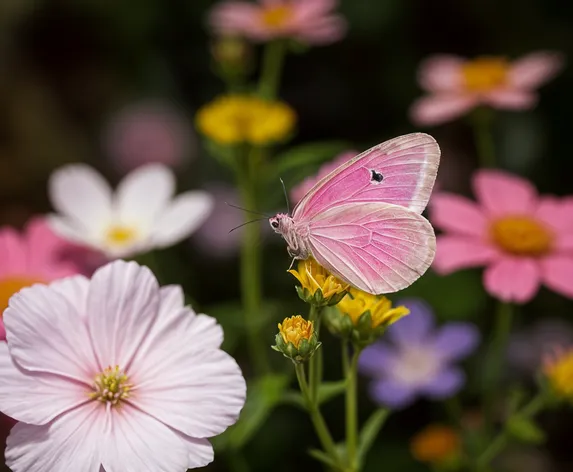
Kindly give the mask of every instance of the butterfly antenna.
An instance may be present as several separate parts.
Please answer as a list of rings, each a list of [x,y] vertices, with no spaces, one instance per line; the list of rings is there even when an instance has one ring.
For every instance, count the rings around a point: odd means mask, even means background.
[[[225,203],[225,204],[233,208],[234,208],[250,213],[263,216],[266,218],[270,218],[270,215],[268,215],[264,213],[243,208],[233,204],[226,202]]]
[[[282,185],[283,191],[285,197],[287,208],[287,212],[290,216],[291,210],[290,212],[290,207],[289,200],[284,182],[282,178],[279,178],[280,181]]]
[[[258,218],[241,224],[231,229],[229,232],[230,233],[244,226],[255,222],[260,221],[267,219],[267,217],[263,218]]]

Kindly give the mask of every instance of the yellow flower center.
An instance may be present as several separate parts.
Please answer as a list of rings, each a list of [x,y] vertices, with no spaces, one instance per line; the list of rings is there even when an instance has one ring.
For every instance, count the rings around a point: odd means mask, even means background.
[[[421,431],[412,439],[410,447],[412,454],[417,461],[438,465],[443,464],[454,458],[460,452],[461,442],[457,433],[451,427],[435,424],[437,425],[431,425]]]
[[[573,349],[557,352],[554,359],[547,361],[544,367],[544,372],[556,394],[573,402]]]
[[[274,29],[278,29],[284,26],[289,22],[293,15],[293,12],[291,7],[287,5],[277,5],[264,9],[261,13],[261,20],[263,24],[267,27]]]
[[[122,246],[127,245],[133,242],[137,237],[137,232],[134,228],[127,226],[121,225],[111,226],[107,232],[106,237],[107,242],[111,245],[116,246]]]
[[[509,64],[504,58],[492,57],[480,57],[463,65],[462,70],[462,74],[465,87],[468,91],[475,92],[487,92],[497,87],[502,86],[506,83],[509,69]]]
[[[11,277],[0,280],[0,317],[8,306],[9,300],[13,295],[23,288],[30,286],[36,283],[42,283],[43,281],[39,279],[30,277],[18,276],[14,276],[16,277]]]
[[[314,332],[314,327],[312,322],[306,320],[299,315],[297,315],[292,317],[283,319],[283,322],[278,324],[279,331],[284,342],[288,344],[290,342],[298,349],[301,343],[305,338],[309,342]]]
[[[491,227],[491,235],[495,243],[505,251],[515,255],[528,256],[540,256],[548,253],[551,249],[554,237],[550,230],[539,222],[528,217],[515,216],[503,218],[494,222]]]
[[[337,305],[340,311],[350,317],[354,325],[357,325],[359,319],[365,312],[369,311],[372,319],[372,328],[376,328],[383,324],[388,326],[403,317],[409,314],[409,310],[403,306],[392,308],[392,303],[387,297],[372,295],[352,287],[348,293]]]
[[[309,258],[298,262],[297,270],[288,270],[300,283],[302,287],[308,291],[313,296],[319,288],[322,292],[323,298],[327,299],[337,294],[339,294],[347,290],[349,286],[339,280],[328,272],[313,259]]]
[[[116,365],[113,369],[111,365],[95,377],[93,387],[93,392],[90,393],[90,398],[101,402],[111,406],[116,406],[123,400],[129,397],[129,392],[133,385],[128,382],[128,376]]]

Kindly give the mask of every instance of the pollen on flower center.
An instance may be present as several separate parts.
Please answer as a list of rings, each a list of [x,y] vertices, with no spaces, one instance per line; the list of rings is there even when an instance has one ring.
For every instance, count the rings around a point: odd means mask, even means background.
[[[468,62],[462,66],[462,72],[464,84],[466,89],[473,92],[487,92],[506,83],[509,67],[507,62],[504,58],[490,57],[482,57]]]
[[[137,236],[136,230],[131,227],[121,225],[111,226],[107,232],[106,238],[107,242],[113,245],[125,245],[131,243]]]
[[[120,401],[129,397],[129,392],[133,385],[129,383],[127,375],[117,366],[113,367],[109,366],[95,377],[93,385],[93,392],[89,395],[93,399],[114,406],[118,405]]]
[[[16,277],[11,277],[0,280],[0,318],[3,312],[8,306],[9,300],[11,297],[13,295],[23,288],[30,286],[36,283],[41,283],[42,280],[32,278],[15,276]]]
[[[553,241],[553,234],[544,226],[539,222],[527,217],[507,217],[494,222],[491,228],[491,234],[494,241],[497,245],[507,252],[517,255],[539,256],[545,254],[550,251]]]
[[[293,13],[291,8],[286,5],[279,5],[268,8],[261,12],[261,20],[264,25],[271,28],[279,28],[284,26],[291,18]]]

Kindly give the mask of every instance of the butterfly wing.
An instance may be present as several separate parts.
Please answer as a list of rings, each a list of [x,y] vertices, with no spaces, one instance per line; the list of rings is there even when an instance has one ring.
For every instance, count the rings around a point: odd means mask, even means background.
[[[362,290],[373,294],[392,293],[405,288],[413,283],[428,269],[434,258],[436,242],[432,226],[423,216],[400,206],[380,202],[357,205],[353,204],[345,204],[329,209],[310,222],[308,239],[312,253],[317,262],[339,278]]]
[[[420,214],[427,205],[436,177],[440,156],[440,149],[433,137],[423,133],[413,133],[389,140],[366,151],[350,160],[319,181],[296,206],[293,212],[293,218],[298,221],[306,221],[328,209],[343,203],[385,202],[405,207]]]

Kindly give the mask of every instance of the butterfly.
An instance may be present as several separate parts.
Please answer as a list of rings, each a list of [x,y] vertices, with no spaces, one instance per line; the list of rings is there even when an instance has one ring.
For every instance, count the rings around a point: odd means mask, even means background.
[[[322,266],[338,278],[355,287],[371,294],[391,293],[406,288],[423,275],[434,259],[436,243],[434,231],[430,223],[421,214],[428,202],[435,181],[440,159],[440,149],[434,138],[424,133],[413,133],[386,141],[358,155],[339,167],[315,184],[293,209],[292,216],[280,213],[269,219],[270,227],[286,240],[288,253],[295,259],[305,259],[312,257]]]

